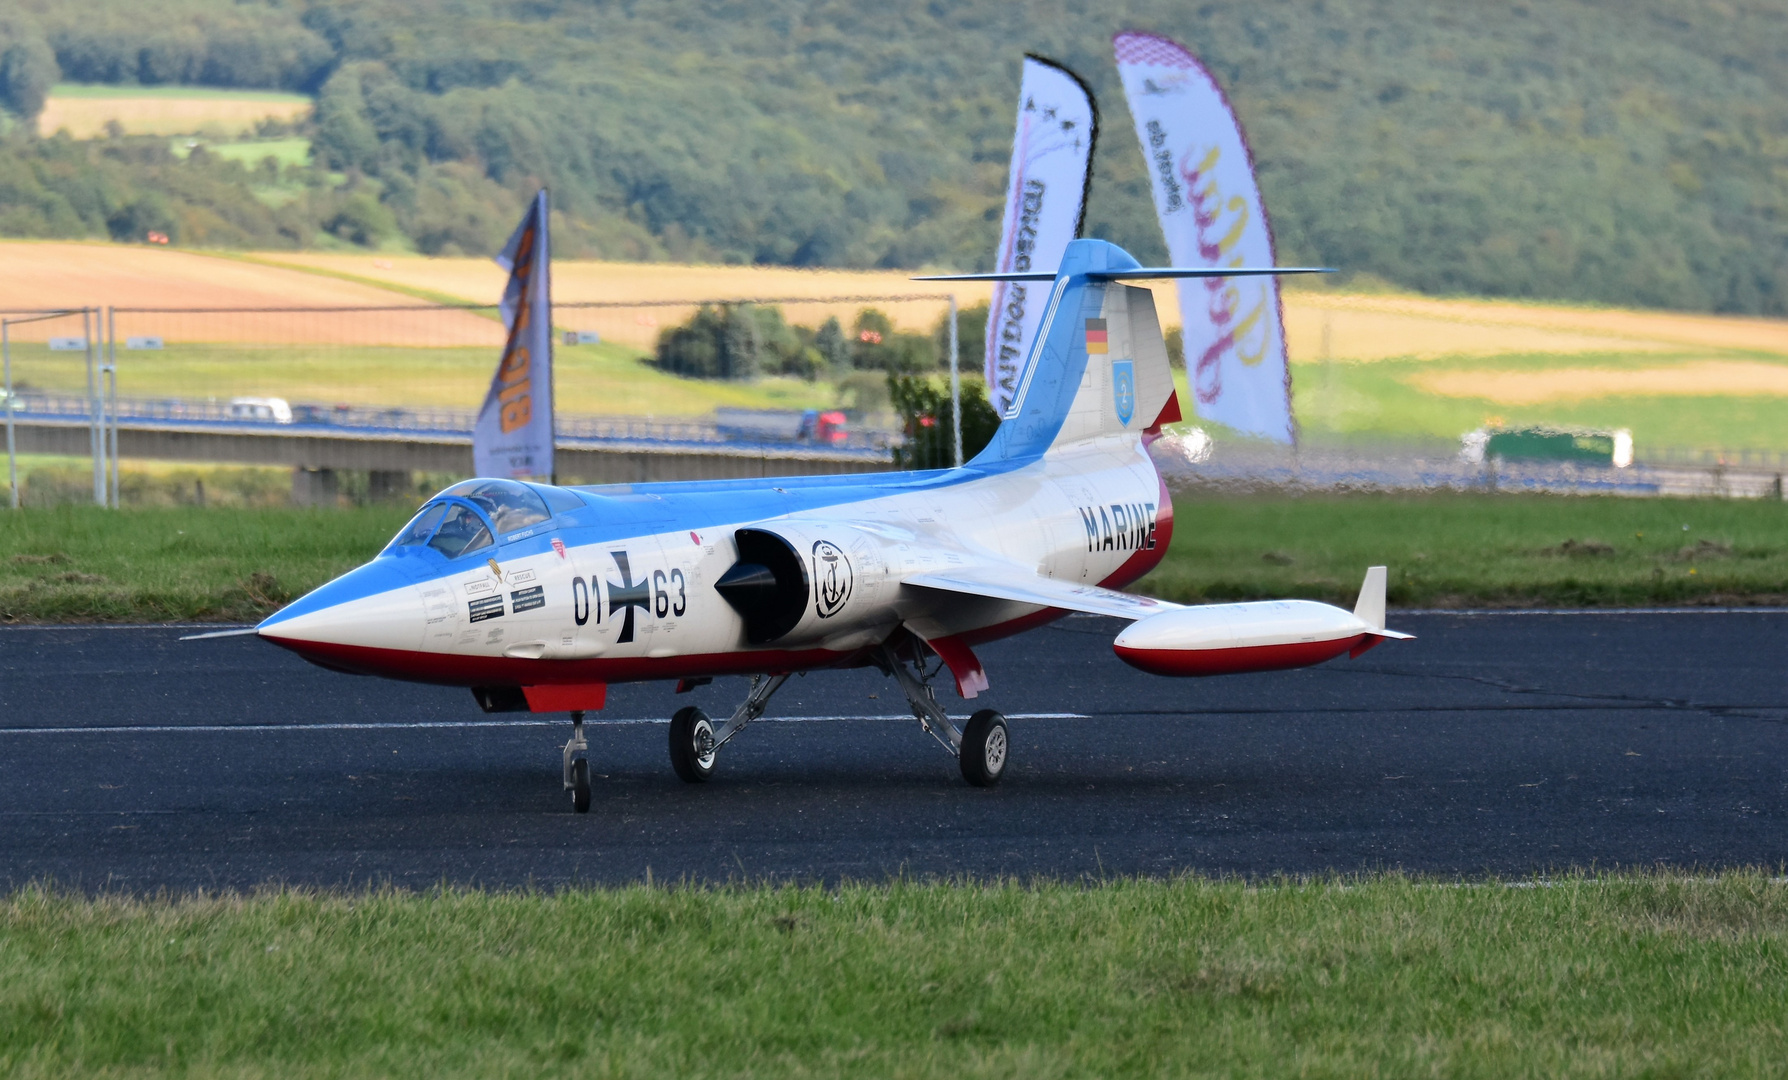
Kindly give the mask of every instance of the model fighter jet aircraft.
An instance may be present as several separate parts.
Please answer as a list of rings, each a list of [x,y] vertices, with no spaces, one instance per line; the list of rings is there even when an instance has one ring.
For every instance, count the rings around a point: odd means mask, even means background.
[[[563,783],[580,813],[591,801],[583,715],[601,708],[610,682],[676,679],[681,691],[727,673],[754,675],[746,700],[720,724],[690,706],[671,717],[670,761],[685,782],[707,780],[722,746],[756,718],[792,673],[873,664],[899,683],[919,723],[954,754],[969,784],[996,784],[1010,762],[1009,732],[1000,713],[981,708],[960,727],[933,696],[932,680],[947,670],[964,699],[991,686],[973,647],[1081,611],[1131,620],[1114,648],[1132,666],[1160,675],[1208,675],[1307,666],[1405,635],[1384,628],[1384,568],[1370,568],[1354,612],[1304,600],[1185,607],[1118,591],[1158,564],[1174,534],[1173,506],[1145,444],[1181,415],[1151,292],[1126,282],[1147,278],[1300,272],[1277,269],[1148,269],[1108,242],[1075,240],[1056,273],[961,276],[1051,281],[1046,313],[1005,419],[986,449],[961,468],[922,472],[569,488],[481,478],[452,486],[428,502],[377,558],[310,593],[262,622],[255,632],[321,666],[350,672],[469,687],[485,711],[568,711],[574,728],[563,754]]]

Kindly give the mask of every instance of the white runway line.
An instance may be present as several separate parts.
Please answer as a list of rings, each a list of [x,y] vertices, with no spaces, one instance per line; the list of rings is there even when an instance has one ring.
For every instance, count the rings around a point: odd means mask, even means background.
[[[329,731],[434,730],[531,727],[560,727],[570,722],[567,718],[543,719],[528,718],[515,720],[430,721],[410,722],[360,722],[297,724],[183,725],[129,725],[74,727],[34,727],[0,728],[0,735],[65,735],[256,732],[269,733]],[[764,716],[752,723],[798,723],[864,720],[887,721],[913,721],[911,714],[874,715]],[[668,724],[668,718],[651,717],[586,720],[586,726],[615,726],[645,724]],[[1007,720],[1054,719],[1091,719],[1087,714],[1071,713],[1005,713]],[[952,716],[955,720],[966,721],[968,716]]]

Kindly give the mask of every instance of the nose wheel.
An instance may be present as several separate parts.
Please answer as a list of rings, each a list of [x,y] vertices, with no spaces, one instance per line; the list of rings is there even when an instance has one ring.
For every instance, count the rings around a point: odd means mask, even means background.
[[[586,755],[588,748],[584,733],[584,711],[572,711],[570,715],[573,723],[573,735],[564,748],[563,754],[564,772],[564,787],[570,794],[575,813],[588,813],[591,801],[590,770]]]

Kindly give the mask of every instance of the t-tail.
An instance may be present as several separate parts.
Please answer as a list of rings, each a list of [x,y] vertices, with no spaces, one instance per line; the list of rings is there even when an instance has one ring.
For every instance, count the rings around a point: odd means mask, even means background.
[[[1069,444],[1122,435],[1142,437],[1183,418],[1151,289],[1126,283],[1133,280],[1187,277],[1231,277],[1328,271],[1315,268],[1145,268],[1119,247],[1097,239],[1080,239],[1070,242],[1056,273],[1028,272],[932,276],[917,280],[992,280],[1022,282],[1029,288],[1050,290],[1034,344],[1010,386],[1002,387],[1012,402],[993,438],[971,465],[1008,465],[1034,459]]]

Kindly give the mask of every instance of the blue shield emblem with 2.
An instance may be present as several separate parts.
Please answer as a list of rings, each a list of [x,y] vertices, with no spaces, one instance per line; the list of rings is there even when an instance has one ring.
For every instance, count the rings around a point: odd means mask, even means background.
[[[1126,426],[1132,421],[1136,402],[1133,363],[1129,360],[1119,360],[1112,363],[1112,381],[1115,411],[1120,423]]]

